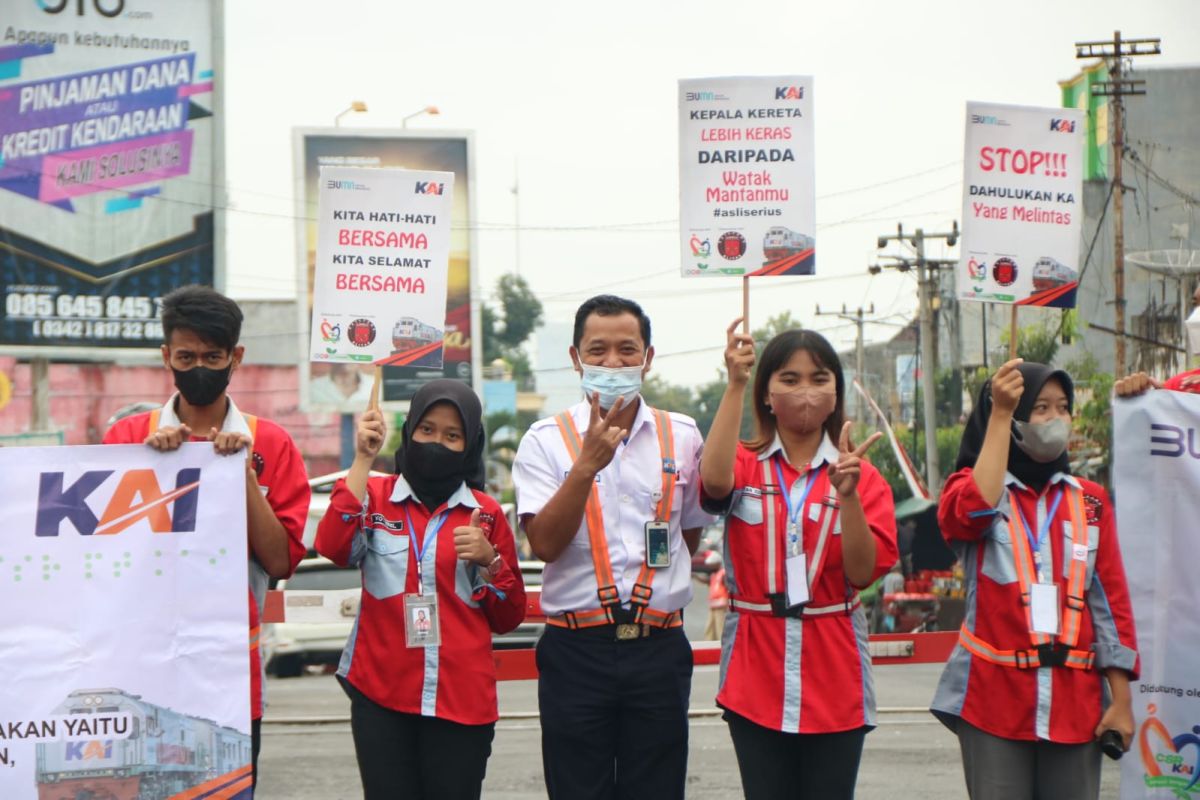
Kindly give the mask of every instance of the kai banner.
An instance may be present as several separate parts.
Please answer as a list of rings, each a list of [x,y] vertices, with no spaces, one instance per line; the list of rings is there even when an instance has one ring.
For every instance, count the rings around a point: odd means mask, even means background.
[[[1133,400],[1117,400],[1114,404],[1114,482],[1119,536],[1134,611],[1141,662],[1141,679],[1131,684],[1136,734],[1130,751],[1121,762],[1121,798],[1200,798],[1200,615],[1200,582],[1195,579],[1195,559],[1200,547],[1200,530],[1196,525],[1196,500],[1200,495],[1200,395],[1160,390]]]
[[[1082,203],[1084,113],[1073,109],[1024,107],[968,102],[965,141],[962,243],[957,277],[958,297],[977,301],[1065,308],[1074,307],[1080,271],[1079,248],[1083,212]]]
[[[438,368],[442,367],[454,173],[381,168],[323,167],[320,172],[317,252],[312,310],[311,361]]]
[[[210,444],[187,444],[172,454],[159,454],[142,445],[0,449],[0,607],[5,613],[0,636],[0,797],[10,800],[68,797],[136,797],[140,800],[167,800],[207,784],[223,798],[250,798],[250,700],[247,615],[245,467],[240,457],[218,457]]]
[[[682,276],[719,275],[814,275],[815,266],[815,205],[812,77],[795,76],[688,79],[679,81],[680,180]]]

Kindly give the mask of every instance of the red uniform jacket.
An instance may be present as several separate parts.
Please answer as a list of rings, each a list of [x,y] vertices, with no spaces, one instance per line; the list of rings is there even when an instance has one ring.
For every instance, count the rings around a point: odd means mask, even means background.
[[[1039,494],[1008,475],[1008,485],[1026,522],[1037,533],[1064,482],[1082,490],[1088,531],[1085,601],[1076,649],[1095,653],[1093,670],[1045,666],[1028,670],[992,663],[972,655],[960,643],[949,657],[931,708],[951,728],[959,718],[988,733],[1005,738],[1074,744],[1092,741],[1102,713],[1102,670],[1111,667],[1123,668],[1136,678],[1139,668],[1132,611],[1116,533],[1112,503],[1103,488],[1093,482],[1058,473]],[[944,537],[958,555],[965,574],[967,604],[964,627],[999,651],[1031,648],[1029,627],[1021,597],[1007,516],[1013,514],[1009,490],[1002,497],[996,514],[980,494],[970,467],[951,475],[943,491],[937,517]],[[1058,584],[1060,610],[1066,606],[1068,566],[1072,549],[1069,502],[1060,502],[1045,536],[1051,557],[1042,577]]]
[[[838,458],[838,450],[827,437],[806,471],[798,472],[778,456],[780,442],[761,455],[739,444],[734,467],[734,490],[727,502],[725,549],[726,583],[732,599],[722,641],[722,667],[717,704],[764,727],[790,733],[831,733],[875,725],[875,707],[865,615],[843,570],[840,520],[826,468]],[[740,600],[755,606],[767,603],[769,550],[767,536],[773,537],[776,545],[775,571],[777,587],[783,585],[787,506],[781,493],[764,494],[763,461],[780,463],[785,483],[796,500],[814,469],[818,474],[801,511],[804,551],[811,562],[822,527],[829,521],[828,555],[811,589],[810,611],[822,612],[797,618],[738,608]],[[863,462],[858,491],[877,550],[872,581],[889,570],[898,558],[893,500],[890,488],[873,466]],[[766,503],[775,503],[776,530],[766,531]],[[707,500],[705,510],[720,511],[719,505]],[[770,484],[778,482],[772,465]]]
[[[493,723],[498,717],[491,634],[512,631],[525,617],[525,593],[511,529],[498,503],[483,492],[471,491],[464,483],[433,515],[416,498],[401,475],[368,480],[366,501],[361,504],[340,480],[335,486],[329,507],[317,530],[317,551],[339,565],[360,565],[363,575],[363,592],[358,616],[337,672],[375,703],[400,712],[435,717],[471,725]],[[488,539],[502,558],[501,570],[489,583],[483,579],[483,568],[456,558],[454,528],[468,525],[475,508],[492,518]],[[417,593],[420,579],[426,596],[436,595],[441,645],[408,648],[405,633],[405,594]],[[422,549],[423,566],[419,576],[410,524]],[[430,522],[440,516],[446,517],[434,537],[425,543]]]

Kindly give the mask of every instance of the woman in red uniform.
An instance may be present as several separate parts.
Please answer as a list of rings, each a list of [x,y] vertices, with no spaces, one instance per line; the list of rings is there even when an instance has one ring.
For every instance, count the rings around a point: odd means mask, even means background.
[[[735,332],[740,319],[729,327],[725,358],[730,380],[709,434],[700,465],[706,509],[728,513],[724,543],[730,607],[723,634],[721,681],[716,703],[725,709],[747,799],[809,797],[833,800],[852,797],[865,733],[875,725],[874,691],[867,645],[867,622],[855,592],[884,574],[898,560],[892,491],[875,468],[861,458],[880,434],[856,449],[849,442],[850,423],[844,421],[844,377],[836,352],[819,333],[801,330],[786,331],[767,343],[753,383],[752,399],[757,435],[750,443],[737,442],[743,394],[755,360],[753,339]]]
[[[363,589],[360,611],[337,672],[350,698],[352,730],[366,800],[400,798],[479,798],[498,714],[490,633],[511,631],[524,619],[525,597],[512,532],[497,502],[482,492],[484,435],[479,398],[461,381],[437,380],[424,385],[413,397],[397,455],[397,475],[369,478],[369,468],[387,435],[380,411],[368,410],[358,424],[355,459],[347,477],[336,485],[317,534],[316,549],[339,565],[361,565]]]
[[[932,705],[933,713],[958,735],[968,790],[973,800],[1052,798],[1056,800],[1094,800],[1099,793],[1101,737],[1113,730],[1121,736],[1115,744],[1128,748],[1133,729],[1129,681],[1138,674],[1138,660],[1131,607],[1117,540],[1111,500],[1099,485],[1070,475],[1067,449],[1073,404],[1073,384],[1066,372],[1015,359],[1005,364],[983,389],[965,429],[954,474],[947,480],[939,506],[939,526],[965,568],[967,608],[958,643],[947,662]]]

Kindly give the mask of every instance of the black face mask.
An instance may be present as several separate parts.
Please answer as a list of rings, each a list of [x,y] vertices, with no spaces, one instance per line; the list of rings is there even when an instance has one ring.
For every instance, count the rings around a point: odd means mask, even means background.
[[[198,407],[210,405],[216,401],[229,385],[233,365],[232,361],[227,367],[219,370],[198,366],[185,370],[172,369],[175,384],[180,393],[189,405]]]
[[[452,450],[439,443],[410,441],[405,448],[403,475],[423,505],[432,510],[444,503],[464,482],[465,452]]]

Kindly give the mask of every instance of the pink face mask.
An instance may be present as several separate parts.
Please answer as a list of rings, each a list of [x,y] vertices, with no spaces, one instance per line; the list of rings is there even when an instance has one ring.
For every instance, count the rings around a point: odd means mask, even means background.
[[[800,387],[784,392],[770,392],[769,403],[776,418],[781,426],[798,433],[810,433],[821,428],[836,406],[836,393],[832,389],[807,387]]]

